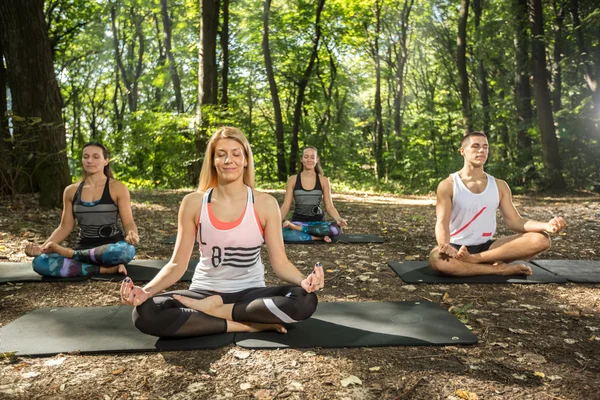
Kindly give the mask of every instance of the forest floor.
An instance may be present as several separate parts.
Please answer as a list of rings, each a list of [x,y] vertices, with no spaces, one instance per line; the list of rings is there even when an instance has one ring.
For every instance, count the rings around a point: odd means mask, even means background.
[[[319,301],[398,301],[426,299],[455,311],[470,307],[459,315],[479,338],[478,345],[331,349],[244,350],[232,345],[218,350],[104,355],[60,355],[50,358],[13,357],[0,359],[0,398],[139,399],[256,398],[327,399],[600,399],[600,285],[570,284],[510,285],[406,285],[385,263],[390,260],[425,260],[434,243],[435,201],[433,197],[406,197],[358,193],[333,196],[337,208],[350,224],[346,232],[377,234],[385,238],[385,244],[333,245],[318,248],[302,245],[285,246],[289,259],[308,274],[315,261],[321,261],[326,271],[326,289],[319,293]],[[556,215],[563,215],[570,226],[554,238],[552,247],[542,258],[600,260],[600,196],[584,193],[549,197],[516,197],[515,204],[525,217],[545,221]],[[91,282],[0,284],[0,327],[33,310],[43,307],[107,306],[119,304],[119,283]],[[58,224],[61,210],[41,211],[33,197],[24,195],[14,203],[0,202],[0,262],[29,260],[22,251],[28,241],[43,242]],[[178,206],[185,192],[181,191],[132,192],[132,203],[141,238],[137,259],[169,259],[173,246],[156,244],[158,240],[175,232]],[[268,286],[280,283],[273,273],[264,250]],[[361,382],[344,386],[350,376],[358,377]],[[499,221],[499,237],[510,233]],[[281,201],[282,191],[272,192]],[[177,284],[179,290],[189,284]]]

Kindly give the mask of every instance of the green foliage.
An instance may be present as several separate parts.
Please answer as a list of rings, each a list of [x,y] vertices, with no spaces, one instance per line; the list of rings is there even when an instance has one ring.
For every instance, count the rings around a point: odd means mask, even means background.
[[[172,78],[164,57],[164,40],[159,0],[114,0],[110,2],[86,2],[78,0],[52,0],[46,2],[50,36],[55,42],[55,64],[63,96],[68,145],[73,167],[79,168],[79,150],[90,139],[104,141],[113,152],[113,168],[120,179],[135,187],[158,187],[171,188],[193,185],[203,151],[196,146],[222,124],[241,127],[253,146],[258,183],[278,188],[273,112],[262,52],[263,3],[243,0],[230,3],[229,103],[202,107],[202,127],[196,127],[200,2],[196,0],[175,0],[167,2],[173,26],[172,39],[173,53],[180,76],[185,113],[177,115]],[[430,193],[440,180],[463,165],[458,149],[463,130],[455,57],[459,0],[415,1],[410,14],[407,35],[407,63],[404,70],[404,94],[401,105],[402,131],[394,133],[394,95],[397,90],[397,54],[402,33],[400,26],[405,1],[381,0],[381,32],[378,38],[382,82],[385,178],[376,180],[374,108],[375,84],[374,54],[375,0],[326,0],[321,21],[322,37],[315,68],[307,87],[298,145],[316,145],[326,174],[333,180],[335,190],[383,190],[398,193]],[[514,11],[511,2],[492,0],[484,2],[481,23],[476,30],[471,9],[468,25],[467,52],[474,126],[481,129],[485,112],[489,113],[491,153],[486,170],[507,180],[516,192],[540,189],[544,180],[541,139],[535,118],[527,130],[532,142],[531,157],[518,145],[515,97]],[[555,114],[564,174],[570,187],[589,188],[591,181],[600,181],[598,116],[583,78],[585,65],[600,68],[578,50],[572,18],[566,13],[563,39],[562,80],[562,109]],[[286,150],[289,146],[297,86],[310,55],[317,2],[313,0],[273,1],[271,6],[270,43],[283,114]],[[129,94],[115,60],[115,45],[111,25],[111,7],[116,9],[117,44],[130,80],[134,78],[141,48],[134,23],[138,17],[144,42],[141,71],[137,84],[137,112],[129,110]],[[579,0],[585,42],[589,50],[599,46],[600,11],[592,0]],[[478,64],[481,59],[486,67],[491,107],[484,111],[479,96]],[[554,33],[552,29],[555,13],[550,4],[545,4],[547,54],[553,71]]]

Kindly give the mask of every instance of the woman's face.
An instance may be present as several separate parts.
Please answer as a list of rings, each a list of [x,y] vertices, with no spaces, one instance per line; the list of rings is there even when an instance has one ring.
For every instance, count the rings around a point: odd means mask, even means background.
[[[103,149],[97,146],[89,146],[84,148],[82,158],[82,164],[84,169],[86,173],[91,174],[103,171],[105,166],[108,164],[109,160],[104,157]]]
[[[311,148],[308,148],[303,151],[302,157],[302,161],[303,167],[306,170],[310,170],[314,169],[319,160],[318,158],[317,151]]]
[[[213,164],[217,172],[218,178],[231,182],[239,179],[243,179],[244,170],[247,165],[247,162],[243,145],[234,139],[220,139],[215,143],[214,154],[214,160]]]

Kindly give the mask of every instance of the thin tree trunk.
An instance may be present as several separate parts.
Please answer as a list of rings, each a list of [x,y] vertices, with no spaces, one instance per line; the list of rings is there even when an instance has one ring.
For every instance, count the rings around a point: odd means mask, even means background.
[[[229,0],[223,0],[223,20],[221,32],[222,65],[221,68],[221,104],[225,106],[228,104],[228,92],[229,70]]]
[[[0,4],[0,24],[2,28],[0,40],[7,66],[7,80],[12,94],[12,108],[14,115],[29,119],[32,124],[16,124],[14,131],[15,138],[26,141],[33,156],[33,179],[40,189],[40,205],[47,207],[61,207],[63,190],[71,181],[66,154],[66,140],[61,111],[62,100],[53,67],[52,53],[43,12],[43,0],[38,0],[25,2],[18,0],[2,0]]]
[[[154,14],[155,25],[158,51],[158,56],[157,65],[162,68],[166,65],[166,55],[165,55],[163,42],[164,34],[161,34],[160,25],[158,15]],[[158,87],[158,85],[155,89],[155,98],[154,98],[157,109],[161,106],[162,94],[163,87]]]
[[[317,7],[315,21],[315,30],[313,38],[313,45],[309,61],[304,71],[302,78],[297,84],[297,89],[293,121],[291,141],[291,146],[289,162],[289,173],[292,175],[296,173],[296,168],[298,153],[298,138],[302,115],[302,109],[304,101],[305,93],[306,88],[310,80],[318,52],[319,44],[321,36],[320,17],[325,4],[325,0],[319,0]]]
[[[529,79],[530,73],[529,50],[528,19],[527,21],[528,9],[527,0],[513,0],[513,5],[515,25],[514,43],[515,49],[515,97],[517,116],[517,136],[519,155],[517,162],[522,169],[531,164],[532,157],[531,152],[532,141],[528,134],[529,129],[533,126],[533,111],[531,101],[531,89]]]
[[[579,14],[578,0],[571,0],[571,10],[577,46],[582,57],[584,57],[584,62],[585,80],[592,93],[592,99],[596,113],[600,112],[600,45],[597,45],[595,53],[596,61],[596,70],[594,74],[593,62],[587,58],[589,57],[586,44],[584,38],[584,33]],[[596,29],[597,34],[600,30]]]
[[[8,109],[7,96],[7,73],[4,64],[2,42],[2,26],[0,26],[0,194],[12,195],[12,189],[10,183],[11,179],[10,172],[12,160],[12,144],[8,127],[8,121],[6,117],[6,113]]]
[[[378,180],[382,180],[385,175],[385,171],[383,159],[383,121],[382,112],[381,89],[381,64],[379,50],[379,39],[381,28],[381,14],[382,0],[375,0],[375,22],[376,26],[373,46],[371,50],[375,65],[376,80],[375,103],[375,119],[374,123],[375,139],[375,156],[377,176]]]
[[[561,99],[562,95],[562,70],[561,66],[563,47],[563,38],[562,40],[564,21],[564,6],[561,0],[554,0],[553,2],[553,6],[555,14],[554,27],[553,76],[552,80],[553,84],[552,98],[553,100],[553,111],[556,113],[562,109]]]
[[[201,104],[218,104],[218,74],[216,52],[218,30],[219,10],[219,0],[201,0],[202,6],[202,51],[203,77],[202,82],[203,88],[203,92]]]
[[[269,21],[271,0],[264,0],[263,28],[263,39],[262,44],[266,71],[272,100],[275,123],[276,144],[277,152],[278,180],[284,182],[287,178],[285,155],[284,132],[283,121],[279,96],[274,74],[269,43]]]
[[[566,186],[561,171],[562,168],[561,163],[557,137],[555,131],[549,90],[548,85],[546,61],[545,56],[544,27],[541,0],[529,0],[530,26],[532,34],[532,61],[535,92],[534,90],[539,125],[541,134],[542,144],[542,156],[549,188],[555,190],[563,190]]]
[[[403,8],[400,29],[401,36],[400,39],[400,51],[396,51],[396,69],[395,73],[396,83],[394,93],[394,133],[397,137],[401,136],[403,121],[402,105],[404,98],[404,79],[408,56],[407,42],[410,13],[415,0],[405,0]]]
[[[479,29],[481,20],[482,10],[482,0],[474,0],[473,4],[475,28],[477,37],[478,57],[478,69],[479,89],[480,99],[482,104],[483,114],[482,129],[484,133],[488,134],[489,132],[491,121],[490,112],[489,89],[487,79],[487,73],[485,67],[482,53],[482,49],[484,46]]]
[[[161,0],[161,12],[163,23],[164,39],[165,51],[168,62],[168,69],[172,80],[174,93],[175,95],[177,111],[180,113],[184,113],[184,105],[181,90],[181,85],[176,63],[172,51],[171,36],[172,38],[172,23],[168,11],[167,0]]]
[[[469,132],[472,130],[471,111],[471,107],[466,59],[467,22],[468,18],[469,0],[461,0],[460,7],[459,26],[457,40],[457,66],[459,75],[463,120],[465,128],[465,132]]]

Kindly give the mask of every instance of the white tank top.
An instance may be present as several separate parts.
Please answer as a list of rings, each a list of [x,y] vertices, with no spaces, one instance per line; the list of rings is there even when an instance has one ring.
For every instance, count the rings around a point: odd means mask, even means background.
[[[498,189],[495,178],[487,173],[488,182],[486,188],[482,193],[476,194],[471,191],[464,185],[458,173],[450,174],[454,182],[453,189],[452,210],[450,224],[450,243],[469,246],[481,244],[489,240],[494,236],[496,229],[496,211],[499,205],[499,196]]]
[[[199,226],[200,260],[196,267],[190,289],[210,290],[228,293],[256,287],[265,287],[264,276],[264,267],[260,254],[261,246],[264,242],[262,228],[254,207],[254,198],[251,187],[247,187],[248,197],[246,208],[242,216],[236,221],[229,223],[218,221],[212,212],[210,200],[212,188],[205,192],[203,200]]]

